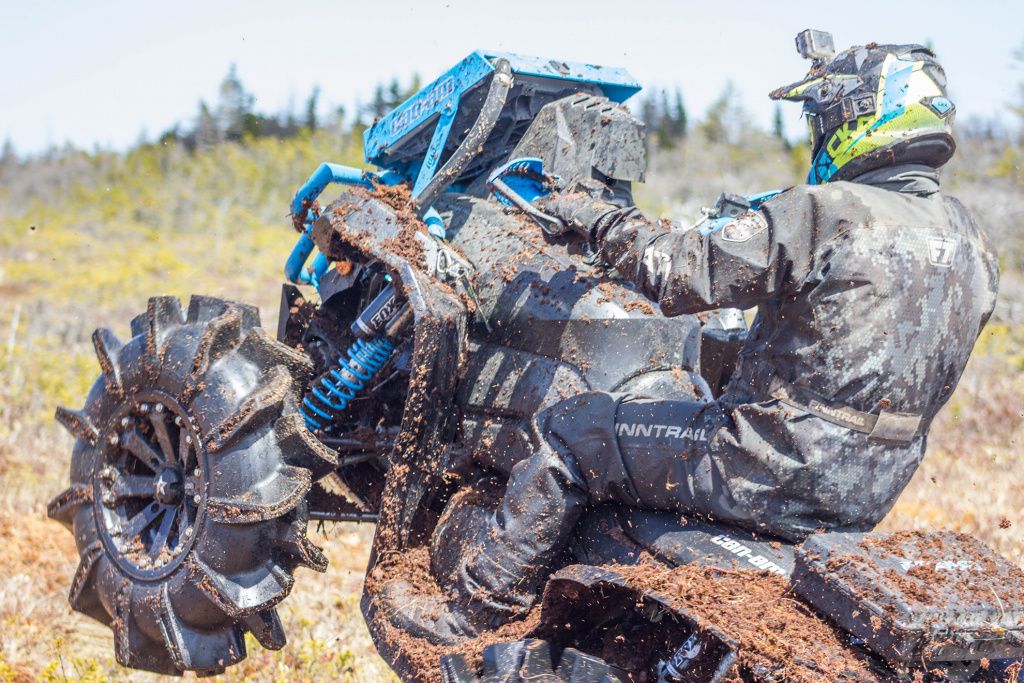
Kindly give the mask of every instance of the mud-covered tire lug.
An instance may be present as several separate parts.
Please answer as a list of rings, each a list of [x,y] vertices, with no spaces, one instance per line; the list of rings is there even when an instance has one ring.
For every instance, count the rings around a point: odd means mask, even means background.
[[[483,650],[483,670],[478,672],[471,669],[466,658],[460,655],[447,655],[441,659],[441,678],[444,683],[594,683],[616,683],[620,682],[611,666],[598,657],[569,648],[563,651],[556,664],[551,646],[547,641],[536,638],[493,644]]]
[[[209,297],[193,297],[185,314],[174,297],[156,297],[132,323],[133,338],[123,344],[107,329],[92,335],[101,372],[82,410],[58,409],[56,418],[77,439],[72,456],[70,487],[52,500],[47,513],[73,531],[81,558],[68,597],[74,609],[112,627],[117,661],[126,666],[167,674],[216,674],[245,657],[245,633],[249,632],[266,648],[283,648],[286,634],[274,607],[290,593],[298,565],[322,571],[327,561],[306,536],[307,510],[305,496],[316,473],[328,468],[332,457],[295,428],[302,423],[297,407],[302,384],[312,371],[311,362],[300,353],[272,340],[260,328],[256,308]]]

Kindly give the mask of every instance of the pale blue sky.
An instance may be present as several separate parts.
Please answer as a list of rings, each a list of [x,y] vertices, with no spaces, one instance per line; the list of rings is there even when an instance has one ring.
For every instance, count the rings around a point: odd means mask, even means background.
[[[660,0],[539,1],[419,0],[306,2],[301,0],[177,0],[170,2],[0,0],[0,140],[9,137],[20,152],[32,152],[68,141],[80,146],[128,146],[145,130],[151,137],[179,121],[192,120],[200,97],[212,101],[230,63],[236,63],[243,82],[257,97],[257,109],[276,113],[293,101],[297,110],[314,85],[321,86],[323,107],[368,100],[375,83],[416,71],[429,80],[476,47],[627,67],[645,86],[680,86],[691,112],[700,113],[731,78],[757,122],[767,126],[773,109],[765,94],[774,87],[797,79],[807,68],[793,48],[793,35],[807,26],[832,31],[838,48],[869,42],[933,42],[946,68],[960,116],[1004,117],[1024,71],[1013,66],[1012,53],[1024,43],[1024,2],[943,0],[871,2],[692,2]],[[791,133],[802,132],[798,105],[783,108]]]

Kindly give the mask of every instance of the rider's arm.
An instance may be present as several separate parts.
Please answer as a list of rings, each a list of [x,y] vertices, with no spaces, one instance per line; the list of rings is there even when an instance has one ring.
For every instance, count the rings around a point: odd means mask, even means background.
[[[635,209],[620,209],[601,218],[593,233],[604,258],[625,277],[635,282],[649,298],[658,302],[665,315],[676,315],[723,307],[748,308],[789,291],[809,273],[815,239],[811,214],[803,215],[810,202],[798,201],[800,207],[773,202],[778,208],[774,212],[769,204],[756,211],[750,211],[710,231],[698,226],[687,231],[672,230],[670,225],[648,219]]]

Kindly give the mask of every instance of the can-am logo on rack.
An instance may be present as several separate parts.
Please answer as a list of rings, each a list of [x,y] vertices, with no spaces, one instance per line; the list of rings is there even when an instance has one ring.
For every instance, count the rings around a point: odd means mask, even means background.
[[[768,571],[783,576],[789,576],[788,572],[780,566],[766,557],[757,553],[746,545],[723,534],[719,534],[709,540],[715,544],[743,559],[758,569]]]
[[[408,107],[396,113],[390,124],[389,134],[393,139],[405,133],[414,123],[418,123],[424,117],[437,110],[443,102],[455,92],[455,82],[453,76],[448,76],[410,103]]]

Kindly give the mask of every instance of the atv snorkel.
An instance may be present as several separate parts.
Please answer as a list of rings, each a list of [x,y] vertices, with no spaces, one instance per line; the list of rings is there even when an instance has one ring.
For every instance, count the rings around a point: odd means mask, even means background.
[[[427,180],[425,171],[429,171],[432,160],[435,164],[445,140],[439,134],[443,125],[450,126],[455,114],[455,109],[442,115],[428,151],[426,160],[421,170],[412,194],[416,201],[423,211],[422,217],[432,208],[433,201],[460,175],[470,161],[483,150],[483,146],[493,130],[500,114],[504,108],[513,79],[508,61],[504,59],[498,59],[495,64],[495,72],[484,103],[474,124],[453,154],[437,173]]]

